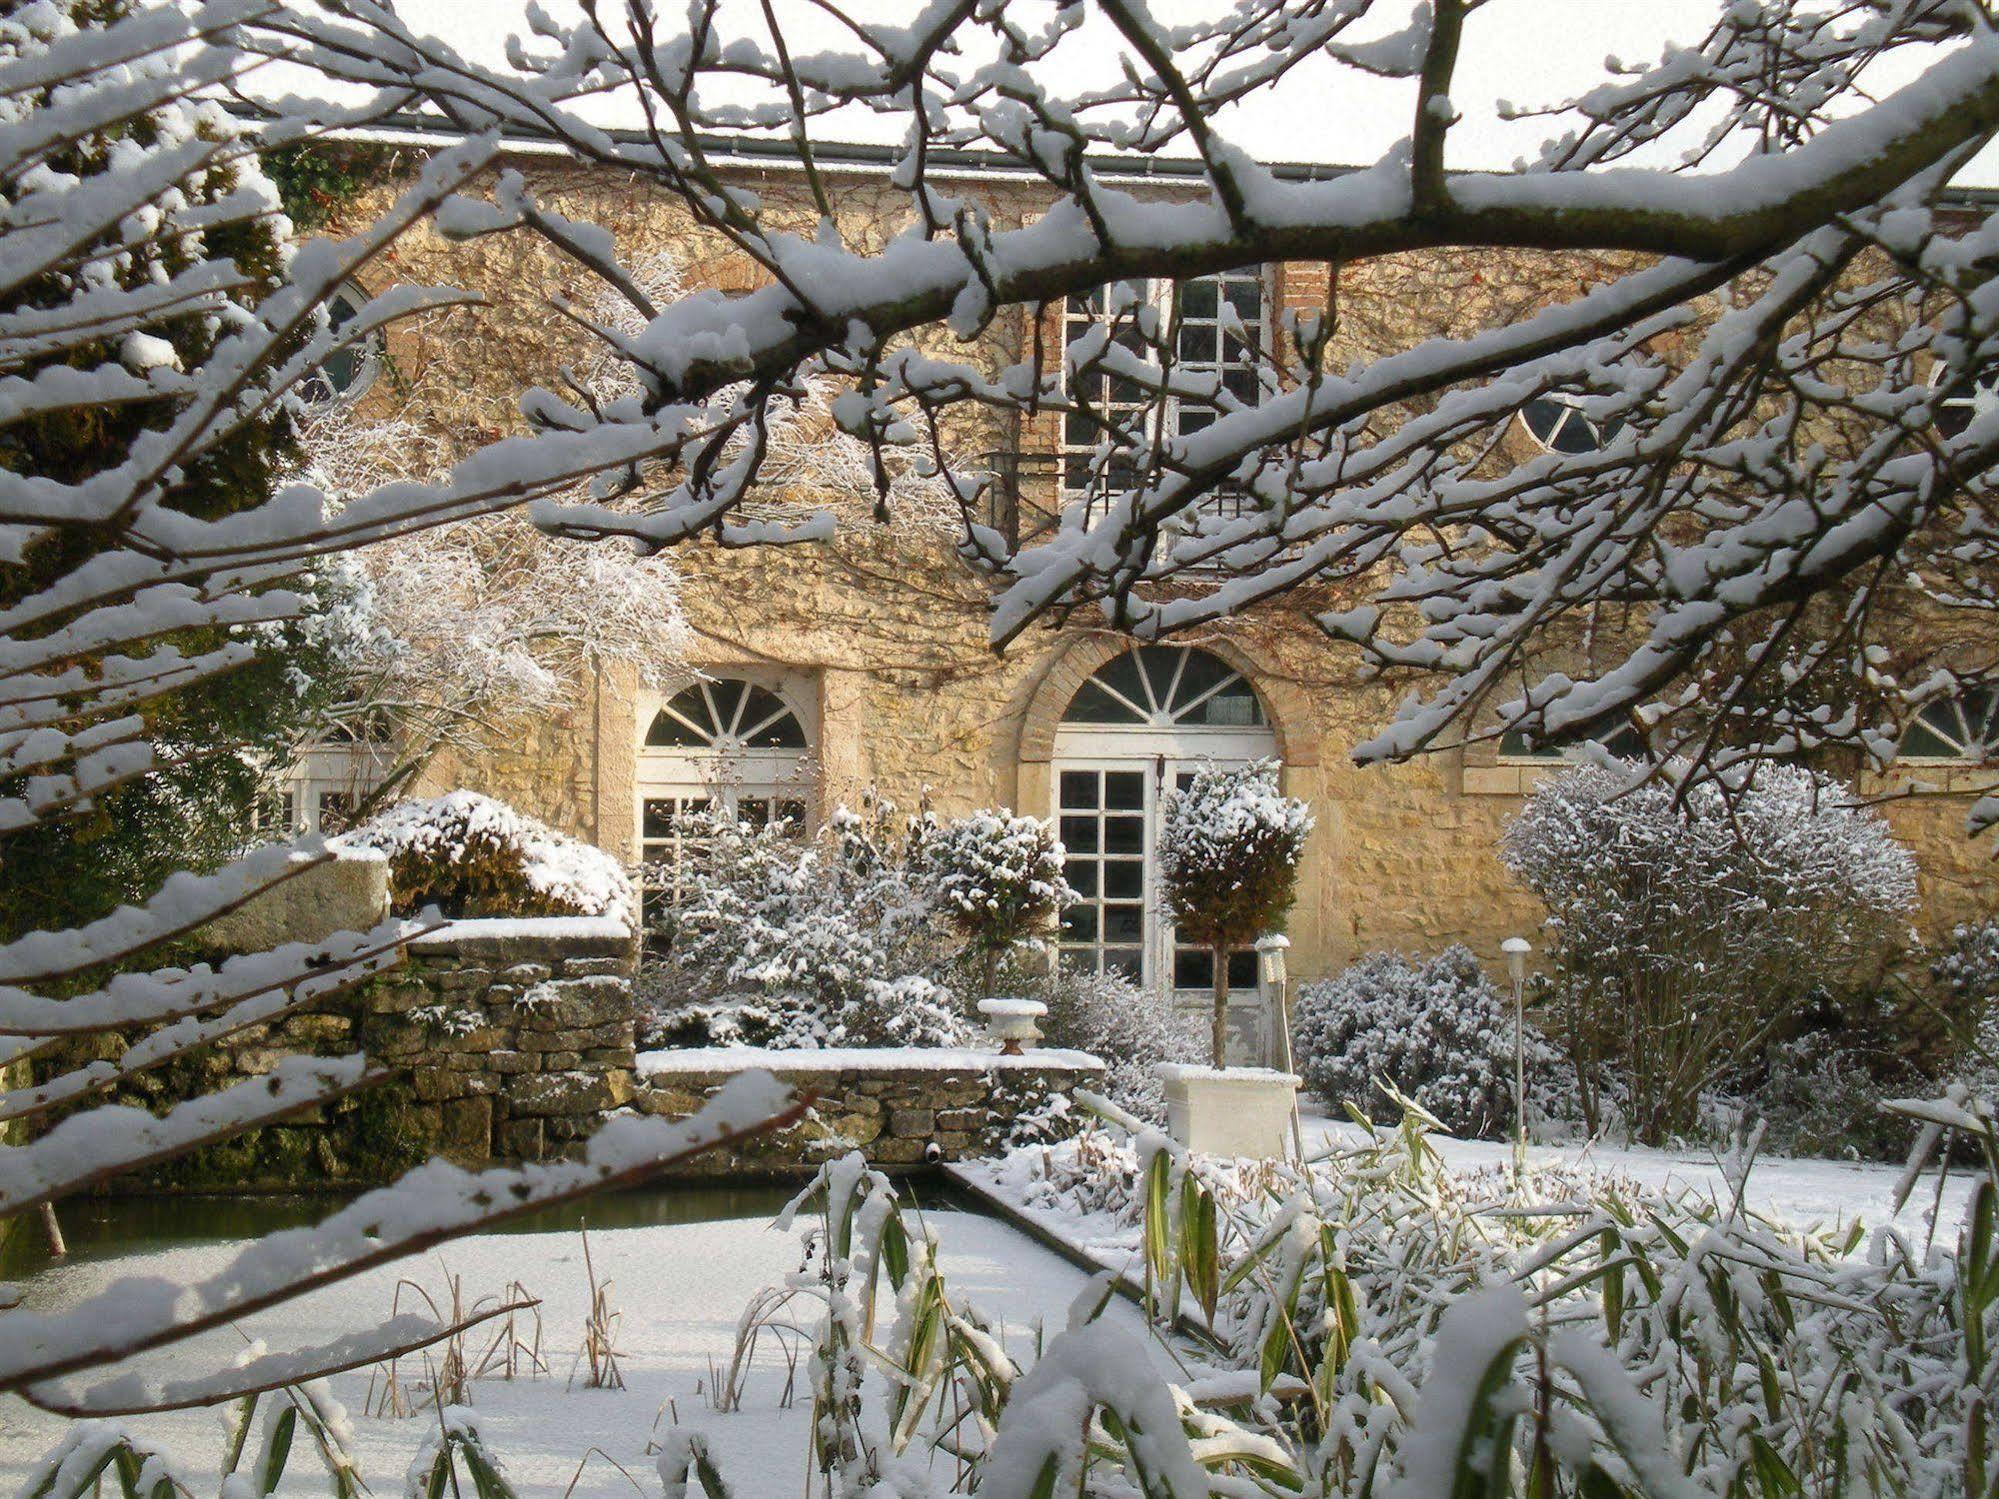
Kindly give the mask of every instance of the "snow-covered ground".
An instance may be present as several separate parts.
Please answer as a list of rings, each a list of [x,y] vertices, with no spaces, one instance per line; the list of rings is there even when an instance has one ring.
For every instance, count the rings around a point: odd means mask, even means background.
[[[590,1251],[599,1280],[611,1285],[625,1391],[564,1389],[580,1350],[588,1293],[580,1239],[573,1233],[494,1235],[470,1239],[248,1320],[241,1331],[283,1347],[310,1343],[386,1314],[400,1275],[442,1296],[446,1272],[460,1277],[467,1303],[518,1280],[542,1300],[544,1353],[554,1373],[537,1381],[479,1381],[472,1397],[483,1433],[522,1492],[561,1495],[591,1449],[577,1495],[631,1494],[633,1486],[610,1460],[624,1467],[647,1496],[659,1491],[648,1442],[678,1421],[705,1432],[737,1494],[761,1498],[803,1493],[809,1389],[802,1359],[794,1404],[780,1405],[787,1375],[774,1339],[766,1339],[739,1412],[718,1415],[709,1401],[710,1363],[728,1365],[739,1315],[757,1290],[781,1283],[800,1263],[798,1239],[760,1218],[590,1232]],[[966,1212],[927,1213],[943,1244],[941,1265],[953,1298],[1004,1320],[1008,1342],[1025,1361],[1037,1320],[1056,1330],[1085,1282],[1080,1272],[1009,1227]],[[120,1275],[145,1274],[184,1280],[212,1272],[232,1250],[219,1242],[83,1261],[45,1271],[28,1284],[29,1302],[46,1308],[73,1302]],[[397,1493],[429,1419],[366,1416],[369,1375],[363,1371],[334,1377],[333,1388],[351,1416],[362,1474],[376,1493]],[[213,1475],[220,1450],[218,1414],[199,1410],[133,1420],[129,1425],[181,1461],[190,1476]],[[0,1488],[16,1489],[29,1464],[52,1444],[64,1425],[11,1397],[0,1397]],[[322,1469],[302,1438],[294,1449],[285,1492],[326,1492]],[[211,1356],[243,1346],[229,1333],[198,1342]],[[1107,1315],[1140,1326],[1137,1312],[1120,1302]],[[467,1340],[475,1354],[490,1334],[476,1329]],[[800,1321],[816,1320],[801,1302]]]
[[[1900,1166],[1766,1155],[1758,1158],[1749,1177],[1748,1202],[1756,1210],[1803,1226],[1861,1221],[1871,1228],[1892,1221],[1907,1231],[1920,1231],[1935,1197],[1936,1173],[1928,1172],[1898,1217],[1891,1212]],[[1532,1164],[1585,1165],[1656,1190],[1692,1189],[1725,1199],[1728,1189],[1716,1154],[1579,1144],[1529,1147]],[[1511,1161],[1511,1146],[1503,1141],[1436,1140],[1441,1157],[1454,1168],[1504,1167]],[[1363,1138],[1359,1127],[1312,1112],[1308,1104],[1304,1123],[1308,1153]],[[1954,1230],[1970,1191],[1972,1176],[1958,1171],[1943,1182],[1942,1221],[1946,1233]]]
[[[1754,1211],[1801,1226],[1843,1226],[1858,1220],[1870,1229],[1889,1223],[1917,1238],[1928,1232],[1931,1210],[1940,1206],[1939,1236],[1952,1239],[1969,1196],[1972,1178],[1962,1171],[1944,1177],[1940,1199],[1934,1169],[1925,1175],[1899,1214],[1892,1211],[1901,1168],[1882,1164],[1764,1156],[1757,1160],[1749,1177],[1747,1203]],[[1073,1200],[1056,1207],[1037,1185],[1033,1152],[1023,1150],[999,1161],[969,1162],[949,1169],[965,1185],[992,1197],[1108,1268],[1139,1278],[1139,1232],[1133,1222],[1112,1212],[1079,1210]],[[1719,1159],[1712,1154],[1576,1144],[1530,1146],[1530,1162],[1534,1165],[1583,1167],[1657,1191],[1689,1190],[1726,1202],[1730,1191]],[[1508,1143],[1432,1137],[1448,1169],[1466,1172],[1503,1171],[1512,1161]],[[1360,1128],[1309,1109],[1303,1119],[1308,1155],[1362,1140]]]

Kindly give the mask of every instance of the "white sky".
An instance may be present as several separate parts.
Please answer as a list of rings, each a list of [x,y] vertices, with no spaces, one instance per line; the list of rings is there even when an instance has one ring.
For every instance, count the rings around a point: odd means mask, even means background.
[[[1449,165],[1461,169],[1505,169],[1562,127],[1552,120],[1501,121],[1498,101],[1537,106],[1557,103],[1607,80],[1606,57],[1637,63],[1653,61],[1668,44],[1697,42],[1717,15],[1722,0],[1488,0],[1468,21],[1453,98],[1462,118],[1449,137]],[[1321,58],[1296,68],[1282,83],[1229,110],[1215,122],[1220,132],[1264,161],[1361,165],[1373,162],[1408,133],[1414,85],[1375,78]],[[415,29],[437,35],[474,61],[500,64],[508,33],[525,33],[525,0],[399,0],[398,13]],[[1113,76],[1126,44],[1108,23],[1093,14],[1082,32],[1065,40],[1055,56],[1073,89]],[[775,0],[787,45],[798,55],[841,47],[844,34],[807,0]],[[827,141],[890,142],[901,136],[900,119],[850,111],[820,124],[814,135]],[[846,11],[870,22],[898,22],[916,10],[917,0],[852,0]],[[1153,0],[1153,11],[1164,24],[1225,8],[1227,0]],[[1408,0],[1384,0],[1381,16],[1355,37],[1392,31],[1408,13]],[[760,0],[729,0],[745,32],[765,38]],[[1989,151],[1964,176],[1968,183],[1999,185],[1999,152]],[[1009,0],[1026,21],[1047,8],[1047,0]],[[542,0],[547,11],[563,19],[576,14],[573,0]],[[677,12],[670,2],[659,7],[664,26]],[[1883,92],[1904,80],[1875,80]],[[1663,156],[1636,159],[1646,164],[1666,164]],[[606,124],[620,121],[592,110]]]

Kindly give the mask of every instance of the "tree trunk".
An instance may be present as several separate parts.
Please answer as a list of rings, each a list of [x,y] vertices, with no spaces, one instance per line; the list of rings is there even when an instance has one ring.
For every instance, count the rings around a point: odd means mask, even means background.
[[[1228,963],[1229,949],[1221,944],[1212,948],[1213,968],[1213,1010],[1211,1040],[1213,1066],[1220,1068],[1227,1066],[1227,1052]]]

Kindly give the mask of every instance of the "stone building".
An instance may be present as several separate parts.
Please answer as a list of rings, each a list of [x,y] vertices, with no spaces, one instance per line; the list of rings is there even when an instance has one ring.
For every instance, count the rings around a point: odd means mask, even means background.
[[[1481,744],[1394,766],[1358,769],[1350,750],[1387,716],[1400,692],[1366,680],[1359,659],[1311,626],[1312,598],[1297,597],[1167,645],[1145,647],[1078,625],[1037,627],[1000,654],[988,645],[988,587],[956,559],[948,528],[907,520],[879,526],[849,497],[801,496],[852,510],[833,542],[774,550],[724,550],[704,540],[677,552],[699,679],[662,693],[602,671],[558,714],[499,727],[481,750],[444,754],[426,769],[422,787],[472,786],[628,858],[672,855],[680,814],[702,806],[811,819],[872,789],[906,807],[925,799],[943,814],[994,804],[1057,820],[1083,901],[1063,938],[1068,961],[1124,967],[1157,985],[1206,989],[1205,955],[1176,949],[1156,899],[1150,858],[1162,790],[1200,760],[1276,759],[1285,791],[1309,801],[1317,819],[1290,928],[1294,971],[1310,978],[1376,948],[1431,950],[1460,939],[1491,960],[1505,935],[1534,932],[1540,913],[1495,857],[1500,830],[1556,758]],[[586,352],[576,330],[550,312],[548,297],[577,279],[526,234],[458,244],[420,230],[385,257],[379,279],[459,285],[485,301],[407,326],[335,376],[359,413],[398,411],[461,443],[518,427],[517,396]],[[1252,323],[1338,299],[1341,330],[1333,364],[1406,343],[1415,330],[1459,331],[1516,317],[1605,273],[1604,263],[1508,252],[1444,252],[1330,273],[1326,265],[1279,264],[1182,291],[1194,333],[1224,298]],[[1999,778],[1957,754],[1965,726],[1940,711],[1921,756],[1866,789],[1936,788],[1941,794],[1890,802],[1887,815],[1922,860],[1922,925],[1934,930],[1994,905],[1990,854],[1962,833],[1971,795]],[[668,254],[689,282],[731,293],[757,285],[758,269],[646,188],[546,153],[510,158],[549,206],[610,228],[628,259]],[[1065,435],[1053,417],[1016,429],[967,434],[968,449],[993,452],[1005,524],[1029,529],[1062,501]],[[873,159],[830,160],[849,234],[863,244],[894,231],[901,205]],[[1041,189],[986,161],[943,170],[954,190],[983,195],[1000,223],[1038,213]],[[1062,322],[1082,307],[1001,317],[983,336],[996,363],[1062,344]],[[1510,440],[1519,455],[1597,440],[1577,413],[1543,401],[1524,411]],[[795,203],[801,229],[813,222],[801,181],[781,158],[744,159],[741,178],[769,204]],[[368,765],[365,750],[329,748],[300,789],[306,814]],[[393,188],[393,160],[381,188],[347,207],[357,223]],[[1144,191],[1177,191],[1155,164]]]

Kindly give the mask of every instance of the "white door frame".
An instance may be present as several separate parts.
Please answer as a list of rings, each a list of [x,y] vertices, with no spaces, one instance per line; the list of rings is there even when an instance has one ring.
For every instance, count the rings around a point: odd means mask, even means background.
[[[1157,850],[1161,798],[1175,775],[1209,763],[1234,766],[1278,757],[1276,733],[1267,726],[1247,728],[1063,725],[1056,730],[1050,768],[1050,817],[1060,837],[1062,771],[1067,770],[1142,771],[1145,777],[1143,869],[1143,984],[1149,988],[1195,997],[1195,991],[1174,990],[1172,929],[1160,893]],[[1100,932],[1096,945],[1105,946]]]

